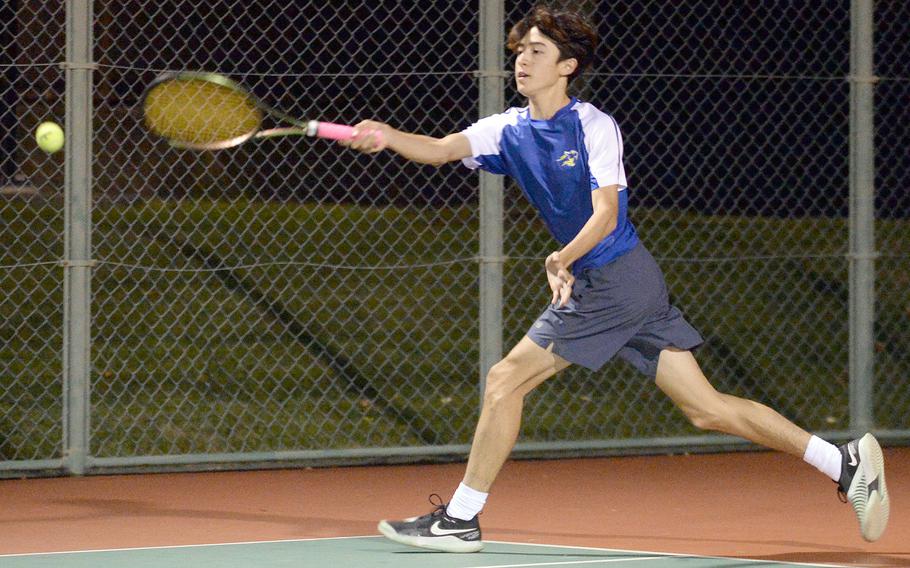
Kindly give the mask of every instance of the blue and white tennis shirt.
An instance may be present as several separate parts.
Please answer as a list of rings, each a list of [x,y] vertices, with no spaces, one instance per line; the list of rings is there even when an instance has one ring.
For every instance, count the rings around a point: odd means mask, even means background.
[[[462,162],[471,169],[480,168],[495,174],[508,175],[515,179],[527,197],[538,210],[554,238],[564,246],[577,235],[594,212],[590,192],[600,187],[619,185],[619,209],[616,229],[573,265],[573,273],[580,274],[584,269],[602,266],[629,251],[638,243],[638,237],[627,213],[628,203],[626,178],[622,161],[623,146],[619,128],[613,117],[573,97],[569,104],[558,110],[550,120],[531,120],[528,107],[509,109],[505,112],[481,119],[462,132],[470,141],[472,156]]]

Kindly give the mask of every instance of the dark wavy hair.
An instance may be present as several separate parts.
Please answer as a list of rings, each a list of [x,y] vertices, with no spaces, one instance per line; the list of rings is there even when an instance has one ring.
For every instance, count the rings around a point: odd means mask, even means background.
[[[574,58],[579,62],[574,72],[566,78],[570,82],[592,64],[598,43],[597,33],[591,24],[581,15],[573,11],[556,9],[544,4],[538,4],[527,15],[513,26],[508,34],[507,48],[516,54],[521,40],[534,26],[557,45],[560,53],[559,61]]]

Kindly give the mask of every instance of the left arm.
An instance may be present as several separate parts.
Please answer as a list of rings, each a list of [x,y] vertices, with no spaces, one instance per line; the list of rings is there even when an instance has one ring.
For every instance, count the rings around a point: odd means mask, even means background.
[[[591,250],[617,227],[618,219],[618,184],[599,188],[591,192],[593,213],[576,237],[561,250],[550,254],[545,262],[548,279],[553,295],[552,303],[562,307],[568,302],[574,282],[570,269],[572,264]]]
[[[591,194],[593,209],[593,214],[582,228],[575,238],[558,252],[559,258],[564,267],[569,268],[578,259],[585,255],[616,228],[618,221],[618,184],[593,190]]]

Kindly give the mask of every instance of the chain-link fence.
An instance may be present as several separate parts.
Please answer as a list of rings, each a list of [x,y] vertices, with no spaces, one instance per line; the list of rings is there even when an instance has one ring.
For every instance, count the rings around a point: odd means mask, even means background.
[[[0,74],[0,215],[0,374],[0,458],[4,468],[20,463],[51,467],[63,457],[63,402],[62,343],[63,273],[57,262],[63,257],[64,214],[61,206],[64,182],[62,154],[49,156],[38,151],[32,135],[37,124],[49,117],[62,121],[64,114],[64,74],[59,65],[64,59],[65,19],[63,3],[34,2],[27,5],[5,2],[0,9]]]
[[[875,50],[876,72],[882,79],[876,86],[875,110],[876,118],[875,148],[876,152],[876,242],[879,255],[876,267],[876,318],[875,413],[875,422],[885,428],[905,430],[908,426],[908,407],[910,403],[910,380],[907,373],[910,363],[910,312],[910,245],[908,241],[907,219],[910,208],[910,115],[910,37],[910,4],[898,2],[882,2],[877,5]]]
[[[412,164],[390,154],[362,156],[325,141],[271,140],[206,154],[173,149],[144,130],[137,102],[146,84],[164,70],[201,69],[222,72],[250,87],[263,101],[295,115],[348,123],[375,117],[407,130],[440,136],[470,125],[489,85],[503,93],[507,105],[523,105],[508,78],[495,78],[512,60],[490,65],[491,45],[532,3],[507,1],[497,22],[489,3],[348,2],[328,8],[321,2],[78,1],[65,4],[15,0],[2,7],[0,258],[0,472],[62,469],[96,471],[155,465],[384,461],[466,453],[478,411],[483,359],[500,334],[506,350],[518,340],[547,302],[541,260],[556,246],[512,182],[504,183],[502,217],[491,225],[480,206],[496,187],[455,163],[438,168]],[[851,25],[862,2],[736,4],[707,0],[672,3],[638,0],[605,3],[591,0],[572,3],[596,23],[605,48],[577,93],[615,116],[623,130],[633,223],[666,272],[672,298],[708,340],[697,356],[719,389],[766,402],[808,429],[845,439],[866,423],[890,441],[908,441],[910,307],[905,291],[910,280],[909,117],[910,6],[882,1],[875,8],[875,82],[851,68]],[[644,448],[733,445],[733,439],[696,432],[650,382],[619,361],[596,373],[572,368],[529,395],[518,452],[640,451]],[[855,249],[856,214],[850,181],[857,168],[850,89],[874,84],[876,248]],[[72,122],[81,109],[91,109],[90,176],[78,176],[79,134],[69,131],[67,152],[45,155],[31,136],[39,121]],[[859,260],[875,263],[875,326],[850,287]],[[89,250],[88,258],[78,258],[79,187],[90,188]],[[862,356],[874,359],[874,376],[849,371]],[[89,29],[66,38],[67,25],[91,14]],[[871,417],[856,411],[865,392],[871,397]],[[489,309],[502,299],[502,329]],[[80,328],[80,294],[91,311]],[[80,41],[90,48],[89,62],[78,58]],[[873,334],[871,346],[862,342],[863,325]],[[91,91],[79,94],[81,79],[90,79]],[[502,269],[501,298],[494,271]],[[501,245],[504,257],[486,256]]]

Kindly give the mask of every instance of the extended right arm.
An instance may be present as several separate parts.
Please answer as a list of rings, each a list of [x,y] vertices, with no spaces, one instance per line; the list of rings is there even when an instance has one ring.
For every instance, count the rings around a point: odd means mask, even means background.
[[[412,161],[439,166],[445,163],[459,160],[472,155],[470,142],[464,134],[456,133],[440,138],[417,134],[407,133],[393,128],[386,124],[374,121],[363,121],[355,126],[355,140],[341,143],[364,153],[374,153],[385,149],[389,149]],[[373,134],[374,130],[381,132],[381,139]]]

